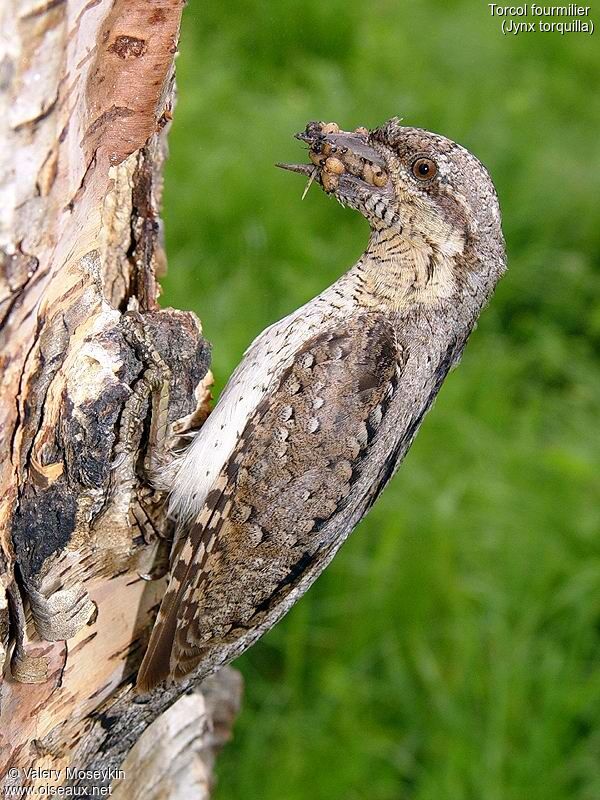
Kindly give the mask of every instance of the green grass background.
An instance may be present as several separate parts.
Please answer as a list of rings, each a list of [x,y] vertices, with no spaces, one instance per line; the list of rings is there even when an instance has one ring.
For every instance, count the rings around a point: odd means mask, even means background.
[[[180,97],[170,138],[164,211],[170,265],[163,303],[196,310],[214,347],[214,371],[220,388],[255,334],[320,291],[356,260],[367,239],[366,222],[313,189],[301,203],[302,179],[274,169],[274,161],[303,158],[292,134],[312,119],[335,120],[345,127],[377,125],[392,116],[446,134],[472,149],[489,167],[501,197],[510,268],[472,338],[460,366],[449,377],[398,475],[319,581],[278,626],[236,663],[246,677],[246,696],[233,739],[219,758],[217,800],[448,800],[600,800],[600,520],[599,492],[600,343],[599,108],[600,34],[534,34],[504,37],[484,2],[313,0],[195,2],[185,10],[178,70]]]

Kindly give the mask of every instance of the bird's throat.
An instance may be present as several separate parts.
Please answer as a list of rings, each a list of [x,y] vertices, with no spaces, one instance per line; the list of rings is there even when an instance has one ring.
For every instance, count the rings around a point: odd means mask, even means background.
[[[454,295],[457,288],[454,256],[445,253],[423,239],[409,237],[401,230],[373,231],[366,251],[351,271],[356,299],[359,304],[371,308],[377,307],[383,310],[398,311],[414,306],[437,306]]]

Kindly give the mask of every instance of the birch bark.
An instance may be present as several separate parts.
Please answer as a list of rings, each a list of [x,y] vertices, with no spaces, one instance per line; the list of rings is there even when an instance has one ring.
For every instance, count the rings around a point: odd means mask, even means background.
[[[156,577],[166,571],[170,530],[159,496],[145,484],[142,466],[149,425],[134,431],[133,447],[123,450],[124,408],[139,388],[147,363],[126,334],[121,317],[127,310],[140,313],[155,349],[178,379],[171,391],[169,417],[173,436],[199,424],[208,409],[209,349],[194,314],[158,308],[159,280],[165,266],[159,211],[165,143],[173,103],[174,65],[183,2],[176,0],[4,0],[0,13],[0,661],[6,665],[0,684],[0,784],[108,786],[123,797],[207,797],[214,754],[225,739],[239,703],[241,686],[237,673],[225,669],[193,693],[180,697],[185,687],[159,692],[143,703],[134,700],[131,687],[166,580]],[[138,395],[142,414],[149,417],[150,398]]]

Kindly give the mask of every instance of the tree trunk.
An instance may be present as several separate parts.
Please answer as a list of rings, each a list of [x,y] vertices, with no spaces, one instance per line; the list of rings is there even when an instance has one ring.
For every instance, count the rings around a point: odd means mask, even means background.
[[[0,348],[2,381],[0,403],[0,660],[6,664],[0,686],[0,784],[113,787],[113,797],[207,797],[214,753],[228,735],[242,693],[238,674],[226,668],[190,693],[189,683],[136,699],[131,687],[164,586],[171,532],[160,494],[149,487],[145,470],[151,405],[166,398],[146,381],[153,357],[178,378],[170,393],[167,431],[172,442],[203,421],[210,396],[209,350],[194,314],[157,307],[158,282],[165,263],[158,212],[165,141],[174,93],[174,62],[183,2],[179,0],[3,0],[0,39]],[[131,321],[145,331],[145,345],[130,334]],[[146,423],[134,425],[132,407]]]

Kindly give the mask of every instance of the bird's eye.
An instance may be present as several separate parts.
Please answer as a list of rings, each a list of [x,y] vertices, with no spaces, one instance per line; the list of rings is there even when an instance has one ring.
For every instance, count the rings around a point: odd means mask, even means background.
[[[425,157],[419,157],[412,163],[412,173],[419,181],[427,181],[432,179],[437,173],[437,165],[431,158]]]

